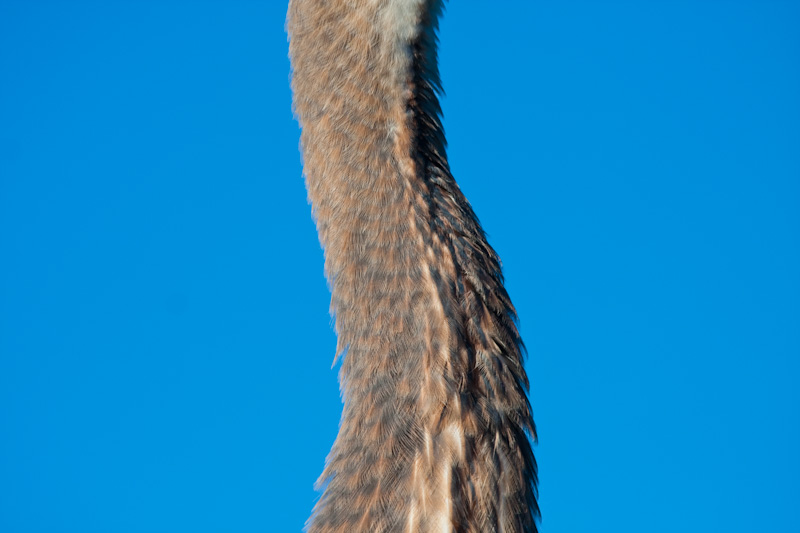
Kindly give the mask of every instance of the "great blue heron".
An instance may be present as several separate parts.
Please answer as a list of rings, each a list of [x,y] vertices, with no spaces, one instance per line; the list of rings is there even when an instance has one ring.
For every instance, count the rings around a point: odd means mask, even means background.
[[[536,532],[538,516],[536,465],[530,442],[535,435],[515,311],[504,287],[500,264],[470,206],[450,174],[438,99],[440,87],[436,54],[436,31],[442,0],[291,0],[287,22],[293,73],[294,107],[302,129],[301,139],[307,188],[325,257],[338,339],[337,356],[344,354],[340,376],[344,404],[340,429],[319,482],[324,489],[309,521],[310,532]]]

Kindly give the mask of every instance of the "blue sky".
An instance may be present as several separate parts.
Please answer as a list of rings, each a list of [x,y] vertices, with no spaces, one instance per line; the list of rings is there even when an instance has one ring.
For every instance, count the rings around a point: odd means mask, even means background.
[[[42,2],[0,1],[0,525],[3,532],[300,531],[318,494],[312,489],[337,430],[340,408],[323,261],[302,182],[296,123],[291,112],[283,2]],[[800,337],[800,9],[796,3],[771,1],[503,2],[501,10],[464,0],[450,4],[441,29],[445,119],[453,171],[503,259],[508,287],[522,320],[539,440],[543,532],[799,531]]]

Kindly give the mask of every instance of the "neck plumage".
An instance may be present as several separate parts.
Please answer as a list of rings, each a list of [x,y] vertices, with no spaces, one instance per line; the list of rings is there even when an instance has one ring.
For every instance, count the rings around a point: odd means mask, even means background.
[[[340,376],[344,405],[340,430],[319,483],[325,488],[309,523],[310,532],[487,532],[535,532],[538,509],[536,499],[536,467],[528,436],[535,437],[515,312],[504,288],[498,260],[472,210],[450,174],[440,117],[435,29],[441,2],[434,0],[291,0],[288,15],[295,109],[301,125],[306,183],[325,257],[338,339],[337,355],[344,355]]]

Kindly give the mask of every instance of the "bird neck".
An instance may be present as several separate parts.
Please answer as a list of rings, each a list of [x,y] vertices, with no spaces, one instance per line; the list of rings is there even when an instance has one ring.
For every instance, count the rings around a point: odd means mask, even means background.
[[[338,341],[337,354],[343,355],[340,377],[344,405],[340,430],[319,483],[325,487],[310,524],[310,531],[459,531],[499,530],[502,522],[526,524],[524,531],[535,531],[534,463],[525,431],[533,433],[514,311],[502,284],[499,262],[464,196],[449,173],[437,94],[439,88],[434,32],[441,5],[438,0],[291,0],[288,19],[295,110],[302,128],[301,140],[308,193],[323,248]],[[497,471],[502,461],[513,461],[518,467]],[[492,455],[486,461],[474,459],[483,452]]]

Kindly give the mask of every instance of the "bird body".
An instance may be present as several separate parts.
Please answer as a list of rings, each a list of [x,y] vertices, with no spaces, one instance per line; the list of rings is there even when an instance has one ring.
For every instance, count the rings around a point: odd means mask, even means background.
[[[437,93],[439,89],[435,31],[442,3],[437,0],[291,0],[287,19],[293,75],[294,108],[302,128],[301,140],[307,189],[322,246],[338,340],[337,357],[343,356],[340,379],[344,404],[340,429],[319,482],[323,490],[308,525],[309,532],[536,532],[536,465],[529,440],[535,436],[515,312],[504,287],[499,261],[472,210],[449,172]]]

